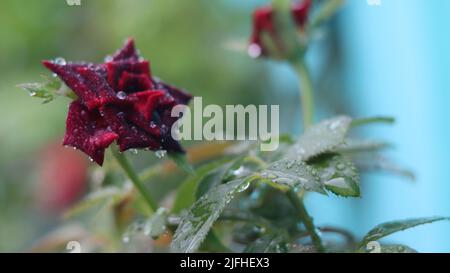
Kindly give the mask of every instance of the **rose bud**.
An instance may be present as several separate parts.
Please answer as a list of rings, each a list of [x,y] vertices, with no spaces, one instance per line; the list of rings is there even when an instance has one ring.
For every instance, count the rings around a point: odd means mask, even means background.
[[[253,14],[253,29],[248,50],[249,56],[256,58],[261,56],[266,57],[281,58],[285,58],[287,45],[285,45],[283,40],[280,35],[279,31],[276,27],[274,15],[274,8],[271,6],[265,6],[255,10]],[[312,3],[312,0],[303,0],[303,1],[295,3],[291,5],[291,15],[294,25],[299,28],[303,28],[305,26]]]

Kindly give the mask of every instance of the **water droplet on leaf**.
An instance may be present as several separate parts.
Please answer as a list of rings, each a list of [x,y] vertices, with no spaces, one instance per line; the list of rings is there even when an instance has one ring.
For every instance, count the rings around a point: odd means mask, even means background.
[[[156,157],[160,159],[162,159],[167,153],[167,151],[165,150],[159,150],[155,152]]]

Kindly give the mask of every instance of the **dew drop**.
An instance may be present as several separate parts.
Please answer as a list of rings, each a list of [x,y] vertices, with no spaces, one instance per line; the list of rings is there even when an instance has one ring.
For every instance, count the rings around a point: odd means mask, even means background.
[[[109,62],[113,61],[113,57],[111,55],[107,55],[104,59],[105,62]]]
[[[238,193],[239,192],[242,192],[246,190],[247,190],[250,185],[250,184],[251,183],[247,182],[245,183],[244,183],[237,188]]]
[[[160,159],[164,158],[167,153],[167,151],[165,150],[159,150],[155,152],[156,157]]]
[[[341,125],[341,121],[340,120],[337,120],[333,121],[333,122],[329,124],[328,128],[331,130],[335,130]]]
[[[242,166],[239,167],[239,168],[233,171],[233,175],[237,176],[238,177],[243,175],[244,173],[245,175],[245,168]]]
[[[288,169],[292,168],[295,163],[295,161],[289,161],[288,163],[287,161],[286,168]]]
[[[346,182],[344,178],[335,178],[330,180],[326,182],[325,183],[325,184],[331,186],[344,189],[348,189],[349,187]]]
[[[136,149],[130,149],[130,151],[129,149],[130,153],[134,154],[132,155],[137,155],[138,154],[138,150]]]
[[[53,62],[58,65],[66,65],[67,63],[65,59],[61,57],[57,57],[59,58],[55,58]]]
[[[346,165],[345,167],[345,164],[341,163],[338,163],[336,166],[337,169],[341,171],[345,169]]]
[[[118,98],[122,100],[124,100],[127,96],[127,95],[124,91],[120,91],[116,93],[117,98]]]

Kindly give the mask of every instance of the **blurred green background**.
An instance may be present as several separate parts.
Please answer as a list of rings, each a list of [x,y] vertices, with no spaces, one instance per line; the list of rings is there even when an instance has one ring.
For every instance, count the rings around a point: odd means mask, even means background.
[[[118,49],[127,37],[134,37],[142,55],[150,61],[153,74],[173,84],[186,89],[196,96],[203,96],[204,103],[227,104],[260,104],[265,99],[273,97],[274,87],[264,63],[250,59],[243,50],[251,29],[251,13],[256,3],[237,6],[240,1],[178,0],[134,0],[130,1],[112,0],[81,0],[81,6],[70,6],[63,0],[22,1],[8,0],[2,2],[0,10],[0,149],[0,251],[24,251],[57,220],[43,215],[36,208],[35,192],[38,185],[43,150],[53,143],[61,141],[65,128],[68,99],[60,97],[48,104],[43,104],[15,86],[19,83],[41,81],[40,75],[50,75],[40,64],[41,60],[63,56],[66,60],[102,62],[104,57]],[[291,87],[295,95],[295,82]]]

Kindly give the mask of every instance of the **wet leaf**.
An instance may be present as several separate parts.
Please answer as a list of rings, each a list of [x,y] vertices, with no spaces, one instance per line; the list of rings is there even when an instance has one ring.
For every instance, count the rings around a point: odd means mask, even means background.
[[[389,235],[397,232],[412,228],[417,226],[435,222],[445,220],[450,220],[450,218],[446,217],[430,217],[426,218],[410,219],[406,220],[394,221],[383,223],[377,226],[370,231],[363,239],[360,246],[363,247],[368,243],[372,241],[376,241]]]
[[[168,210],[164,208],[159,208],[145,223],[143,230],[144,234],[151,237],[151,238],[156,239],[160,237],[167,229],[166,224],[167,226],[167,221],[169,214]]]
[[[299,190],[303,189],[307,191],[313,191],[321,193],[326,194],[325,190],[324,190],[317,172],[312,168],[305,163],[299,160],[285,159],[273,163],[269,165],[266,169],[261,172],[261,177],[268,180],[280,185],[289,187],[295,190]]]
[[[369,152],[378,151],[384,149],[389,148],[393,145],[384,141],[371,140],[357,139],[347,139],[345,142],[334,149],[333,152],[342,153],[350,153]]]
[[[371,124],[376,123],[380,123],[391,124],[395,123],[395,118],[391,117],[387,117],[381,116],[380,117],[376,117],[362,118],[352,120],[351,125],[351,127],[356,127]]]
[[[381,253],[417,253],[417,251],[407,246],[398,244],[395,244],[391,245],[382,245],[381,248]]]
[[[52,101],[55,96],[59,96],[63,95],[71,98],[75,98],[76,96],[71,90],[67,88],[65,84],[57,77],[44,77],[45,81],[41,82],[31,83],[26,83],[17,85],[17,87],[21,88],[29,92],[29,96],[43,99],[43,103],[47,103]]]
[[[355,165],[347,158],[338,154],[329,154],[327,155],[323,155],[313,159],[309,162],[313,168],[317,171],[320,181],[325,188],[337,195],[345,197],[360,197],[360,179]]]
[[[204,176],[198,184],[196,191],[196,199],[198,199],[205,194],[211,189],[221,184],[220,183],[240,178],[233,174],[240,168],[243,159],[241,157],[237,159],[230,161],[215,169],[210,171],[206,176]]]
[[[223,165],[231,160],[227,158],[220,160],[214,161],[201,167],[196,170],[196,173],[190,176],[184,181],[179,189],[178,189],[172,209],[172,213],[180,213],[183,209],[187,209],[195,203],[196,197],[196,193],[198,185],[203,178],[211,171]]]
[[[217,219],[227,204],[234,198],[236,194],[245,190],[248,186],[252,177],[251,178],[234,180],[224,184],[222,184],[212,189],[198,200],[194,204],[191,209],[182,215],[180,223],[175,233],[171,246],[172,252],[177,252],[190,253],[196,251],[207,235],[213,224]]]
[[[351,118],[344,116],[334,118],[323,121],[309,128],[292,147],[286,155],[286,158],[305,161],[320,154],[331,151],[340,145],[343,144],[351,123]]]
[[[69,209],[64,213],[64,218],[70,218],[80,214],[98,205],[113,201],[113,203],[117,203],[125,196],[128,191],[120,188],[114,187],[105,187],[93,192],[89,194],[79,202]]]

